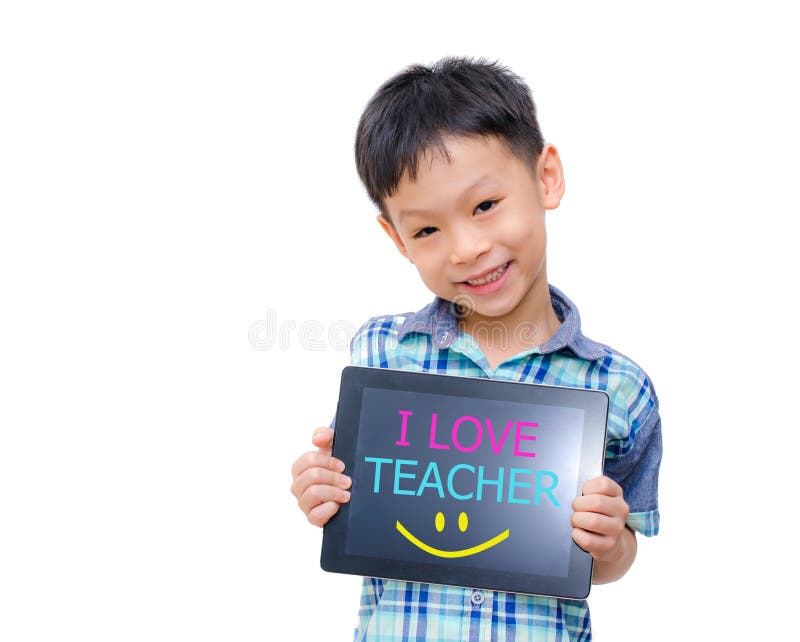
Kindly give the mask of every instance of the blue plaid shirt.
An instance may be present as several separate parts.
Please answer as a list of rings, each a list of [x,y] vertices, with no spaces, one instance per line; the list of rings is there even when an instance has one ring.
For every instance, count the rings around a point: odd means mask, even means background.
[[[581,333],[578,309],[562,292],[550,285],[551,301],[561,325],[549,342],[521,352],[492,369],[473,336],[459,331],[451,303],[438,297],[419,312],[373,317],[358,330],[351,343],[351,364],[357,365],[606,390],[610,398],[604,473],[622,486],[630,511],[627,524],[642,535],[651,536],[658,534],[657,482],[662,449],[658,401],[652,384],[644,371],[629,358],[603,344],[588,339]],[[356,640],[364,642],[473,641],[512,642],[592,640],[589,611],[586,600],[569,600],[485,590],[364,577]]]

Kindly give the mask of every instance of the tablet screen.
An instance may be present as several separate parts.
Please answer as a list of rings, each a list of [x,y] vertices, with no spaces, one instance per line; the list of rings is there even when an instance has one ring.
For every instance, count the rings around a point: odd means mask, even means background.
[[[581,408],[523,403],[366,387],[363,391],[356,456],[351,474],[353,482],[345,549],[347,553],[402,561],[435,563],[446,560],[448,565],[562,577],[568,574],[571,548],[571,503],[579,495],[578,474],[585,411]]]
[[[601,391],[348,365],[343,371],[332,454],[346,463],[345,472],[353,478],[350,500],[325,524],[321,561],[324,570],[378,577],[467,586],[580,599],[587,595],[591,584],[592,558],[572,541],[572,503],[587,480],[602,474],[609,395]]]

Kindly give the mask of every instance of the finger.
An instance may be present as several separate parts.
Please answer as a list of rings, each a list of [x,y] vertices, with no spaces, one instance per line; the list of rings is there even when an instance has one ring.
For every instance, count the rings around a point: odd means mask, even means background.
[[[307,469],[314,467],[325,468],[339,472],[343,471],[345,466],[341,460],[331,457],[329,453],[325,453],[320,451],[310,451],[305,453],[294,462],[292,466],[292,476],[294,480]]]
[[[611,517],[619,517],[623,519],[627,519],[629,508],[626,502],[619,496],[615,497],[599,494],[591,494],[578,497],[572,502],[572,507],[575,512],[582,512],[597,513]]]
[[[314,484],[305,489],[299,498],[298,503],[302,511],[308,516],[310,511],[315,507],[322,503],[329,501],[333,501],[341,503],[346,503],[350,498],[350,493],[346,490],[334,486],[323,484]]]
[[[606,476],[601,476],[589,480],[585,483],[582,489],[583,495],[598,494],[610,496],[622,496],[623,494],[622,488],[615,482]]]
[[[597,560],[611,560],[620,558],[619,551],[614,551],[619,545],[620,538],[601,535],[584,530],[580,528],[573,528],[572,538],[578,546],[590,554]]]
[[[312,443],[321,450],[330,452],[332,448],[333,442],[334,431],[328,427],[319,427],[314,432],[312,436]]]
[[[572,538],[579,547],[590,554],[596,559],[606,554],[611,551],[614,545],[613,538],[594,533],[578,528],[573,528]]]
[[[321,484],[334,486],[343,489],[348,489],[352,483],[351,477],[320,467],[313,467],[305,470],[296,477],[291,487],[291,492],[296,498],[300,498],[308,487],[315,484]]]
[[[311,509],[307,515],[308,521],[314,525],[320,527],[324,526],[339,509],[339,504],[334,501],[329,501],[318,505]]]
[[[600,535],[615,537],[624,529],[625,525],[624,520],[617,518],[590,512],[574,512],[571,517],[571,526]]]

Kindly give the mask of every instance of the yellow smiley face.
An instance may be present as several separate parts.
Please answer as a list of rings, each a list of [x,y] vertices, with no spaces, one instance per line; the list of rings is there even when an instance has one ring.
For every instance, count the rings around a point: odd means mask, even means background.
[[[396,529],[407,539],[413,544],[422,550],[432,555],[445,558],[455,558],[464,557],[476,554],[486,550],[494,546],[508,538],[511,530],[507,529],[494,537],[475,546],[469,548],[451,551],[447,551],[435,548],[423,542],[407,530],[405,526],[398,520],[396,522]],[[468,527],[468,515],[464,512],[460,512],[458,519],[458,527],[461,532],[465,532]],[[442,532],[445,525],[445,519],[442,512],[438,512],[435,517],[434,523],[437,531]]]

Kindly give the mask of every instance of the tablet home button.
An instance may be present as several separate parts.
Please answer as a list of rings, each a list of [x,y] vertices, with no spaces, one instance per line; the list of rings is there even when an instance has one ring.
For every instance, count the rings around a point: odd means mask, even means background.
[[[479,606],[484,602],[485,598],[484,593],[478,590],[474,590],[470,597],[471,601],[474,605]]]

